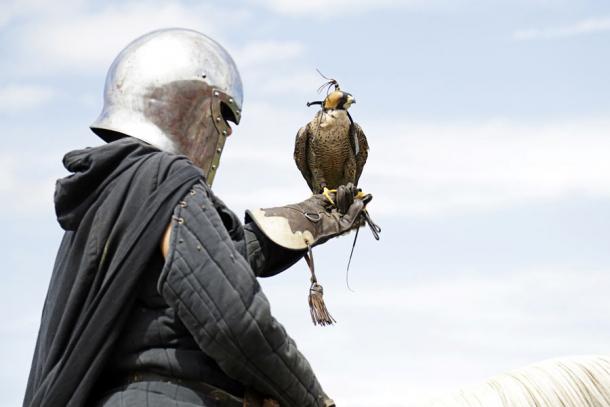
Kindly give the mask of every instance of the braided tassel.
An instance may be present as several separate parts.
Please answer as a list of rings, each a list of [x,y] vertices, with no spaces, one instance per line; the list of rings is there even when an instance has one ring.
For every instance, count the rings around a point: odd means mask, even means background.
[[[330,314],[324,302],[323,295],[323,287],[318,282],[315,274],[312,250],[308,244],[308,251],[305,255],[305,259],[311,272],[311,284],[309,292],[308,299],[312,321],[315,325],[320,325],[322,326],[331,325],[337,321],[330,315]]]

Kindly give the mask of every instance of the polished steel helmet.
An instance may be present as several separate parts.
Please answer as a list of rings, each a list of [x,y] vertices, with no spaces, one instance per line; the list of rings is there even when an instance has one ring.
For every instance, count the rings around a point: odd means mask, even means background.
[[[234,62],[225,49],[212,39],[196,31],[185,29],[174,28],[154,31],[133,41],[116,57],[108,72],[105,85],[103,110],[98,118],[90,127],[95,133],[108,142],[127,136],[139,139],[168,152],[186,155],[197,165],[204,170],[208,184],[212,185],[226,138],[232,133],[228,121],[239,123],[243,99],[241,78]]]

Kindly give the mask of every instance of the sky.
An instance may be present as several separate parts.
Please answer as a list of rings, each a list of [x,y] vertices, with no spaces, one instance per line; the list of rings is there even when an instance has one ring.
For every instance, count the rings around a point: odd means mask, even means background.
[[[244,83],[243,119],[228,141],[214,185],[215,192],[240,215],[247,208],[277,206],[305,199],[310,194],[291,157],[295,134],[316,112],[304,103],[321,98],[315,91],[323,81],[315,69],[335,78],[358,100],[350,112],[368,136],[371,153],[359,185],[374,196],[368,210],[382,228],[382,239],[376,242],[364,228],[360,234],[347,283],[345,269],[353,236],[338,238],[314,250],[318,278],[324,286],[326,303],[338,323],[332,327],[313,327],[307,308],[308,271],[303,261],[275,278],[262,281],[274,312],[307,356],[327,393],[341,406],[410,406],[511,369],[552,357],[609,353],[610,263],[610,80],[610,3],[602,1],[534,0],[347,0],[298,2],[286,0],[173,1],[3,0],[0,4],[0,214],[4,255],[0,302],[1,334],[0,407],[21,404],[44,299],[61,233],[53,212],[54,180],[67,175],[60,158],[69,150],[102,144],[88,128],[100,112],[105,74],[115,55],[134,38],[157,28],[184,27],[204,32],[223,44],[236,61]]]

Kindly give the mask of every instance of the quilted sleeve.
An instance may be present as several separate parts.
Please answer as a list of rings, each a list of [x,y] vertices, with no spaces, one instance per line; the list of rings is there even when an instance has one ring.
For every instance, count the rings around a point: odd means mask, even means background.
[[[284,406],[324,406],[326,397],[308,362],[285,331],[281,324],[272,317],[269,304],[247,262],[237,250],[204,188],[198,185],[185,198],[174,212],[174,226],[171,233],[170,248],[159,282],[159,291],[168,303],[176,312],[203,351],[215,360],[228,375],[244,384],[276,399]]]
[[[221,219],[224,227],[231,238],[237,250],[248,262],[252,270],[257,277],[269,277],[278,274],[291,266],[304,256],[306,251],[286,249],[274,243],[263,233],[259,229],[254,222],[250,221],[245,226],[241,224],[238,217],[227,207],[221,199],[214,195],[211,190],[207,190],[207,194]]]

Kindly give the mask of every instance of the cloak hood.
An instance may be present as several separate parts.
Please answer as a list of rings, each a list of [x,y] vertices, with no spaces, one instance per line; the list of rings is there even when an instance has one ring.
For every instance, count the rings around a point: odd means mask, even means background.
[[[125,170],[137,164],[144,157],[160,150],[132,138],[125,138],[99,147],[72,151],[66,154],[63,159],[63,164],[66,169],[73,174],[58,180],[56,186],[54,199],[57,218],[60,225],[64,230],[76,230],[82,218],[92,205],[106,189],[122,175]]]

